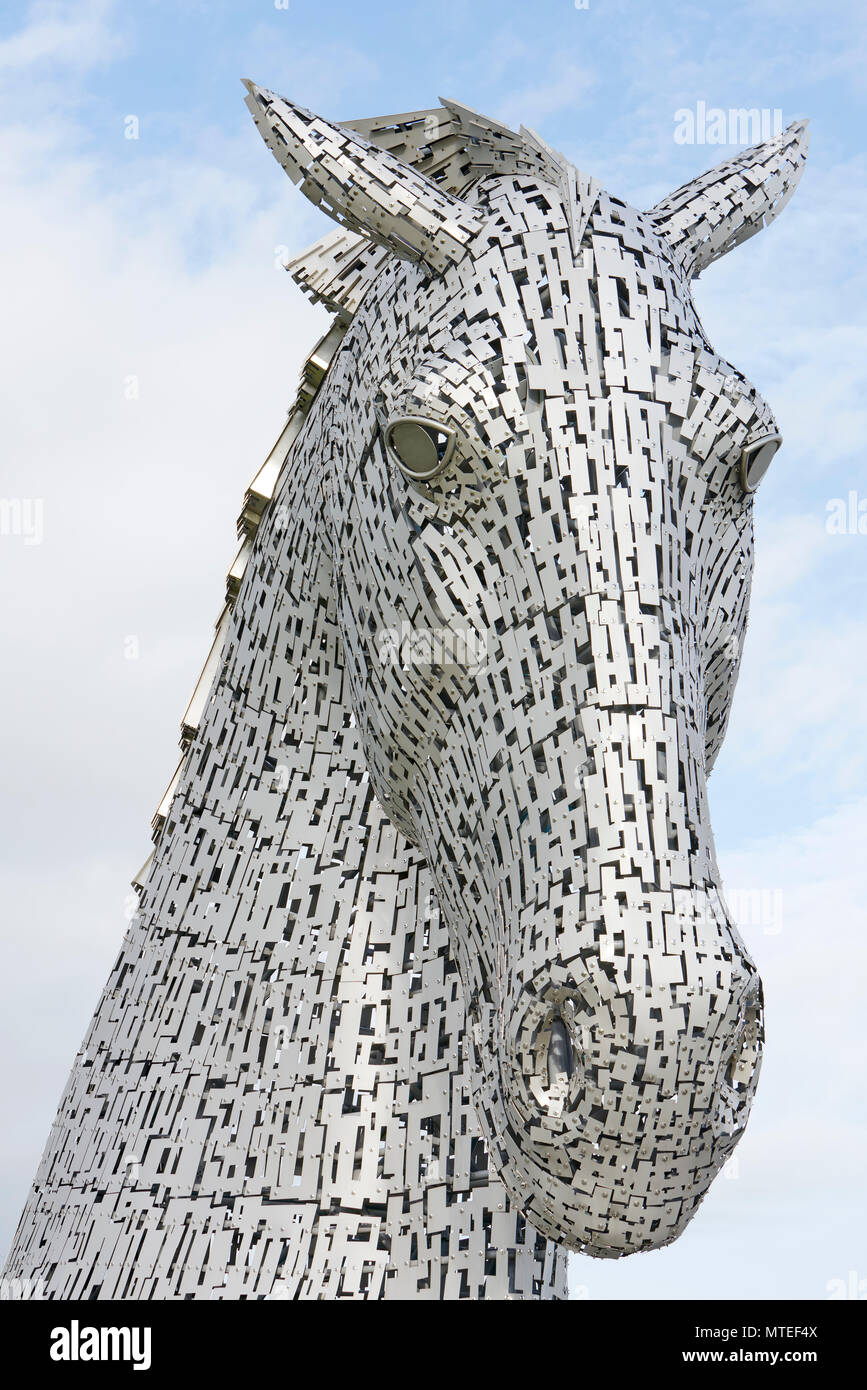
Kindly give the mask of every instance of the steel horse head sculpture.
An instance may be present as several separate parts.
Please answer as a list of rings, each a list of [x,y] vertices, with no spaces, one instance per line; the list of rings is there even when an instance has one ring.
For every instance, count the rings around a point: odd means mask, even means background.
[[[707,779],[724,737],[743,643],[752,573],[753,493],[780,442],[771,412],[751,384],[709,345],[691,299],[694,276],[773,219],[796,188],[807,150],[804,123],[725,162],[643,213],[627,206],[524,128],[517,134],[459,105],[336,126],[249,82],[247,103],[266,142],[293,181],[340,226],[289,265],[297,281],[337,317],[310,361],[298,406],[246,505],[248,538],[194,715],[185,718],[187,753],[163,812],[141,906],[72,1078],[9,1267],[44,1270],[37,1246],[54,1247],[51,1278],[75,1297],[188,1289],[186,1296],[274,1296],[387,1296],[389,1287],[423,1297],[563,1296],[563,1248],[610,1258],[661,1246],[679,1236],[745,1129],[764,1045],[760,977],[723,899],[708,811]],[[151,1275],[124,1274],[147,1226]],[[137,1086],[165,1098],[154,1108],[130,1100],[121,1078],[133,1070]],[[158,1228],[185,1232],[171,1261],[142,1213]],[[443,929],[416,909],[431,880]],[[120,1181],[131,1151],[143,1173],[131,1190]]]
[[[423,175],[434,155],[422,145],[414,165],[251,85],[247,102],[266,142],[295,183],[338,221],[384,251],[343,341],[308,442],[320,463],[324,521],[334,556],[334,590],[356,715],[375,792],[396,826],[427,859],[450,931],[467,1007],[475,1106],[495,1165],[516,1205],[544,1235],[595,1255],[622,1255],[676,1238],[744,1130],[758,1074],[762,1041],[761,981],[721,896],[705,785],[725,732],[746,624],[752,562],[752,493],[778,442],[772,414],[750,383],[711,350],[693,306],[689,283],[700,270],[767,223],[795,188],[807,145],[803,124],[721,166],[643,214],[621,203],[524,130],[519,138],[450,104],[476,137],[451,179]],[[383,634],[403,634],[398,659],[383,659]]]

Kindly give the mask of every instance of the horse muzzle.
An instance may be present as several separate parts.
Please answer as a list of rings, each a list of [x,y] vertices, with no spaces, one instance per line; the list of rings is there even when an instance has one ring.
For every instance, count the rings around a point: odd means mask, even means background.
[[[612,1258],[665,1245],[681,1233],[744,1131],[758,1079],[763,1037],[761,986],[755,971],[736,961],[730,979],[696,980],[621,991],[609,972],[591,969],[582,981],[555,980],[518,998],[501,1037],[506,1063],[498,1068],[501,1109],[500,1151],[509,1155],[502,1174],[513,1199],[540,1232],[586,1254]],[[646,961],[634,961],[629,973],[647,979]],[[487,1110],[493,1116],[499,1108],[494,1100]]]

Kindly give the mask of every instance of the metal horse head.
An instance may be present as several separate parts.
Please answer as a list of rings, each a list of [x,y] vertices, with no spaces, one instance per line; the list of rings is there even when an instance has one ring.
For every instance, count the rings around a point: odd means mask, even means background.
[[[543,1234],[593,1255],[615,1256],[664,1244],[679,1235],[744,1130],[756,1085],[763,1037],[761,981],[722,898],[705,786],[726,729],[747,619],[752,563],[752,494],[779,441],[770,410],[750,383],[710,347],[691,301],[693,276],[775,217],[796,186],[807,150],[804,124],[739,155],[642,213],[611,196],[526,129],[516,134],[450,101],[438,111],[338,127],[248,83],[248,104],[264,138],[292,179],[343,227],[293,266],[298,279],[338,313],[342,342],[311,414],[306,446],[315,453],[353,709],[376,794],[394,823],[427,858],[449,928],[465,994],[474,1101],[492,1161],[517,1205]]]

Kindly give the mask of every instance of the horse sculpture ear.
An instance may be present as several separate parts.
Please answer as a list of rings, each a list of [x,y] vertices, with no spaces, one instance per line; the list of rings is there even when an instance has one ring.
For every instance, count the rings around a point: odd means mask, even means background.
[[[651,209],[650,213],[659,231],[671,247],[688,277],[692,277],[772,221],[786,204],[797,186],[805,163],[809,139],[806,121],[798,121],[772,140],[749,148],[681,187]]]
[[[351,130],[325,120],[247,80],[246,103],[266,144],[294,182],[300,183],[302,192],[336,221],[367,236],[402,257],[423,263],[438,274],[463,257],[468,243],[484,222],[482,213],[468,203],[442,189],[400,159],[370,143]]]

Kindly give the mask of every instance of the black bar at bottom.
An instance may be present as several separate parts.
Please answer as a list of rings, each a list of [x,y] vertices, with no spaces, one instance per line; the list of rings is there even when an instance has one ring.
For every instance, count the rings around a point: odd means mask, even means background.
[[[597,1384],[641,1386],[678,1368],[691,1378],[715,1367],[730,1371],[811,1368],[825,1376],[860,1363],[859,1337],[863,1340],[863,1305],[857,1302],[759,1301],[582,1301],[526,1305],[483,1304],[475,1316],[462,1304],[295,1303],[278,1301],[208,1302],[78,1302],[0,1301],[0,1333],[7,1356],[11,1348],[22,1369],[56,1380],[156,1376],[195,1374],[198,1386],[260,1383],[267,1377],[304,1384],[345,1372],[377,1382],[386,1390],[405,1390],[408,1380],[444,1378],[447,1390],[455,1390],[472,1366],[489,1372],[485,1385],[511,1387],[528,1374],[536,1381],[552,1372],[586,1386],[591,1371]],[[457,1338],[451,1339],[452,1315],[458,1319]]]

